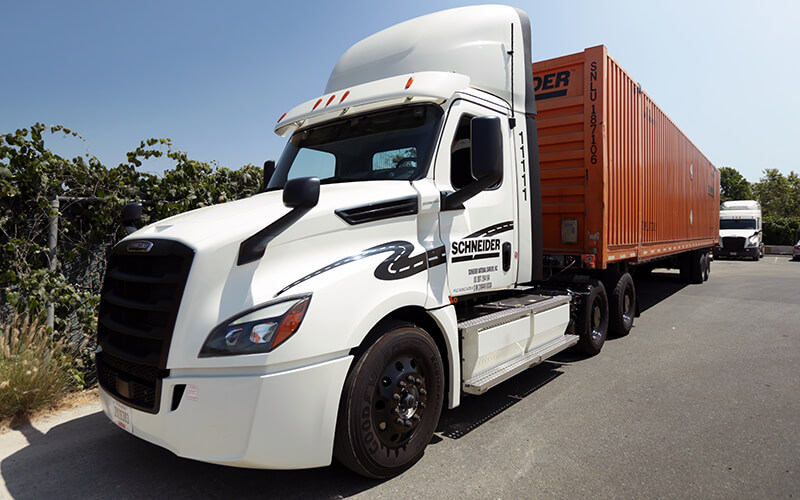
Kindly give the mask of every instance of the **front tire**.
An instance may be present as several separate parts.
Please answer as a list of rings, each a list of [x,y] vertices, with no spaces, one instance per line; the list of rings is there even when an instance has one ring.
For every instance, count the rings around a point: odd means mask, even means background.
[[[382,326],[380,337],[356,361],[345,382],[334,441],[334,456],[341,463],[358,474],[377,479],[389,478],[405,471],[420,459],[437,426],[443,404],[444,388],[443,362],[436,344],[427,332],[411,324],[392,322]]]

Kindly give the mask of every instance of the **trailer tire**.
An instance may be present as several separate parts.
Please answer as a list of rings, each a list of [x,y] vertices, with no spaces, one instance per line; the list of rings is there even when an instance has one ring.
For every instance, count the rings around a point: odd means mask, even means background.
[[[388,322],[380,327],[379,338],[358,357],[346,379],[337,420],[334,444],[334,456],[341,464],[357,473],[371,478],[384,479],[401,473],[409,468],[420,459],[438,424],[444,398],[444,371],[441,356],[436,344],[428,333],[412,324],[397,322]]]
[[[609,314],[608,303],[608,298],[602,282],[592,279],[590,291],[582,300],[577,319],[579,340],[576,346],[577,350],[583,354],[590,356],[598,354],[602,348],[608,333],[608,318]]]
[[[689,283],[694,284],[702,284],[704,280],[703,277],[706,257],[704,251],[692,251],[689,258],[690,262],[689,269]]]
[[[619,277],[609,301],[609,309],[610,315],[609,320],[609,333],[617,337],[622,337],[628,335],[633,325],[635,313],[636,301],[636,293],[633,279],[629,273],[624,273]]]
[[[704,254],[705,256],[705,263],[704,267],[703,280],[706,281],[709,279],[711,271],[711,266],[712,260],[713,259],[709,258],[708,254]]]

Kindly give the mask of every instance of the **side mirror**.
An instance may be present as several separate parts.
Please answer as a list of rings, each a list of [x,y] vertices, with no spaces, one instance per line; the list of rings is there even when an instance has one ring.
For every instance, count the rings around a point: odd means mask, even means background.
[[[286,182],[283,192],[283,202],[286,207],[291,208],[298,208],[309,209],[314,207],[318,203],[320,192],[320,180],[315,177],[304,177],[292,179]]]
[[[304,177],[290,180],[285,183],[283,194],[283,204],[292,210],[245,240],[240,245],[237,265],[242,265],[259,260],[264,255],[266,247],[273,239],[282,233],[300,219],[318,203],[320,194],[320,180],[315,177]]]
[[[275,171],[275,162],[272,160],[268,160],[264,162],[263,169],[263,190],[266,190],[270,180]]]
[[[496,184],[502,179],[503,167],[503,140],[500,117],[496,116],[475,117],[471,121],[471,175],[476,180],[456,191],[445,196],[442,210],[463,209],[463,203],[488,188]]]
[[[127,236],[138,230],[136,223],[141,222],[142,212],[142,202],[130,202],[123,207],[120,218]]]

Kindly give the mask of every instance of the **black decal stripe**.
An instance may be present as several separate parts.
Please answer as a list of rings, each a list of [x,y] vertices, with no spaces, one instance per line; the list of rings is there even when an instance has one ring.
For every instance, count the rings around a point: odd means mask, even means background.
[[[413,244],[405,241],[393,241],[364,250],[358,254],[341,259],[311,273],[295,281],[278,292],[275,296],[279,296],[288,290],[312,278],[343,265],[371,256],[392,251],[390,256],[378,265],[374,272],[376,278],[386,281],[401,279],[414,275],[426,269],[446,263],[446,254],[444,245],[409,258],[414,249]]]
[[[552,98],[566,96],[567,92],[567,88],[562,90],[547,92],[540,93],[535,95],[535,98],[537,101]]]
[[[497,224],[484,228],[473,233],[463,238],[465,239],[492,236],[498,234],[509,231],[513,229],[513,221],[508,221],[501,223]]]
[[[497,258],[501,255],[498,253],[484,253],[486,254],[466,255],[455,257],[452,260],[453,263],[478,260],[493,258]]]

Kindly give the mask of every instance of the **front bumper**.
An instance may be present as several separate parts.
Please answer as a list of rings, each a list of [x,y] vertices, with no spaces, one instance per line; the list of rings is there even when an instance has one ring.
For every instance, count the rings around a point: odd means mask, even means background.
[[[742,249],[738,250],[732,250],[719,247],[715,247],[712,251],[714,259],[721,258],[732,258],[744,257],[755,258],[759,253],[759,247],[746,247]]]
[[[352,356],[341,358],[291,370],[263,375],[213,375],[171,376],[163,380],[159,414],[150,414],[131,408],[129,431],[140,438],[168,449],[179,456],[209,462],[240,467],[289,469],[325,466],[331,464],[334,433],[340,396]],[[100,387],[100,394],[104,412],[111,420],[115,399]],[[186,385],[182,397],[173,404],[173,394],[179,385]]]

